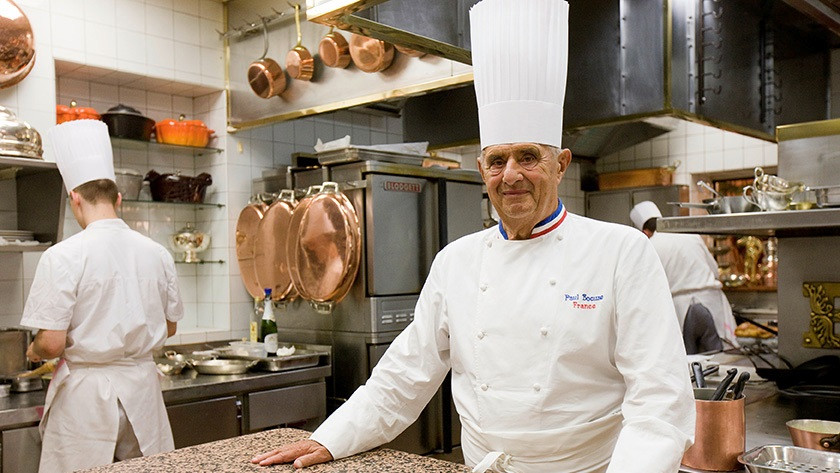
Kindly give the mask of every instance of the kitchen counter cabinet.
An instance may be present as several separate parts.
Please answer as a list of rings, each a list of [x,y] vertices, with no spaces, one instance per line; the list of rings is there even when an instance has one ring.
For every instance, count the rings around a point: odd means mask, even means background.
[[[252,464],[250,460],[255,454],[275,448],[279,445],[307,438],[310,432],[294,429],[277,429],[181,449],[173,452],[129,460],[83,471],[87,473],[205,473],[227,472],[231,473],[244,472],[292,472],[296,471],[291,464],[275,466],[269,469]],[[342,473],[346,472],[373,473],[469,473],[471,469],[463,465],[388,449],[378,449],[336,461],[307,468],[305,471],[313,473]]]

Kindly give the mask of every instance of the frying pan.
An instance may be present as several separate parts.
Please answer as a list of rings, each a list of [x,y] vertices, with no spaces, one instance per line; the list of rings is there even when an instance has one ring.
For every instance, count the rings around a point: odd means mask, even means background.
[[[254,242],[255,248],[255,261],[256,277],[261,288],[271,288],[272,300],[279,301],[296,295],[292,282],[286,257],[286,246],[289,235],[289,226],[295,205],[294,190],[282,190],[278,199],[273,202],[265,211],[263,217],[259,222]]]
[[[286,88],[286,79],[285,74],[279,64],[272,59],[266,57],[268,50],[268,39],[266,19],[263,18],[264,51],[260,59],[251,63],[248,69],[248,81],[255,94],[262,98],[269,98],[273,96],[281,94]]]
[[[384,70],[391,65],[394,58],[394,46],[384,41],[355,34],[352,33],[350,43],[350,54],[354,63],[360,70],[370,73],[379,72]]]
[[[262,218],[267,207],[265,203],[256,197],[241,211],[236,224],[235,241],[237,258],[243,282],[249,294],[255,298],[262,299],[264,295],[264,289],[260,284],[257,278],[256,269],[255,241],[259,223]]]
[[[294,4],[295,14],[295,20],[297,35],[297,42],[293,49],[288,52],[286,58],[286,69],[290,76],[294,79],[305,81],[311,80],[314,72],[314,60],[311,54],[302,44],[302,37],[300,25],[300,4]]]
[[[34,37],[32,29],[27,17],[19,7],[11,0],[0,0],[0,89],[10,87],[23,80],[33,68],[35,61]]]
[[[339,68],[345,68],[350,64],[351,60],[349,52],[349,44],[345,38],[331,27],[329,31],[321,40],[319,44],[319,54],[323,63],[328,67]]]

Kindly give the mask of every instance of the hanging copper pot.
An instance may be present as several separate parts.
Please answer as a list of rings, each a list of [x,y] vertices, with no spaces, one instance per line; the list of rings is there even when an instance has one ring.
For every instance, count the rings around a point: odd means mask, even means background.
[[[368,73],[379,72],[384,70],[391,65],[394,57],[394,46],[384,41],[355,34],[352,33],[350,43],[350,54],[355,65],[361,70]]]
[[[293,298],[297,294],[293,286],[286,257],[286,248],[289,237],[289,226],[296,203],[293,190],[282,190],[279,196],[265,211],[262,218],[259,222],[255,238],[255,262],[256,274],[260,287],[272,289],[272,299],[276,301]]]
[[[247,291],[252,297],[260,299],[264,298],[264,289],[257,278],[256,269],[256,260],[255,241],[259,223],[262,218],[267,207],[261,196],[255,196],[247,206],[241,211],[237,221],[235,235],[235,243],[237,258],[240,270],[240,274]]]
[[[357,274],[361,252],[361,238],[358,218],[352,205],[345,195],[338,190],[338,184],[333,182],[325,182],[320,192],[306,197],[301,201],[293,214],[290,226],[291,237],[287,245],[287,255],[291,276],[295,286],[304,298],[317,303],[336,303],[342,300],[349,290]]]
[[[277,62],[272,59],[266,57],[268,50],[268,38],[266,21],[263,17],[264,51],[260,59],[251,63],[248,69],[248,81],[255,94],[262,98],[269,98],[276,95],[280,95],[286,88],[286,80],[285,73]]]
[[[426,55],[426,53],[405,47],[406,46],[395,45],[396,50],[405,55],[412,57],[422,57]]]
[[[314,72],[314,60],[311,54],[302,44],[302,35],[300,25],[300,5],[294,3],[295,15],[295,21],[297,33],[297,42],[294,48],[287,53],[286,60],[286,69],[290,76],[294,79],[305,81],[311,80]]]
[[[25,78],[33,68],[35,61],[34,37],[31,25],[28,19],[21,9],[12,0],[0,0],[0,89],[13,86]]]
[[[323,63],[328,67],[339,68],[345,68],[350,64],[351,60],[349,49],[349,44],[345,38],[331,27],[329,31],[321,40],[319,44],[319,54]]]

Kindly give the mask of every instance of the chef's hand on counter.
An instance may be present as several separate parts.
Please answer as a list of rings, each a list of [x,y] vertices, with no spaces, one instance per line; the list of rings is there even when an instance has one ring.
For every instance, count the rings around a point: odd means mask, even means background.
[[[306,439],[291,444],[285,445],[277,449],[263,453],[251,459],[251,463],[257,463],[262,466],[293,462],[293,466],[298,469],[333,460],[333,457],[326,447],[311,439]]]

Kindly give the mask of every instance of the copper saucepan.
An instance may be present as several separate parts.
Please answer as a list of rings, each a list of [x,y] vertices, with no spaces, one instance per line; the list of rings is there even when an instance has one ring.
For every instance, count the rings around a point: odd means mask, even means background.
[[[361,251],[359,222],[352,204],[338,189],[338,183],[325,182],[320,192],[304,198],[294,212],[290,229],[295,230],[287,246],[287,256],[289,260],[290,272],[295,285],[303,297],[313,302],[326,303],[336,303],[342,300],[349,290],[357,273]]]
[[[394,46],[384,41],[355,34],[352,34],[350,42],[350,54],[355,65],[361,70],[369,73],[380,72],[388,68],[391,64],[394,58]]]
[[[257,195],[240,213],[236,224],[235,239],[235,247],[242,280],[248,292],[253,297],[261,300],[264,296],[264,289],[260,284],[256,272],[256,260],[255,243],[258,227],[267,207],[264,201]]]
[[[286,69],[290,76],[294,79],[305,81],[311,80],[314,72],[314,59],[309,51],[302,44],[302,35],[300,25],[300,5],[294,3],[295,15],[295,20],[297,35],[297,42],[293,49],[288,52],[286,58]]]
[[[260,59],[251,63],[248,69],[248,81],[255,94],[262,98],[269,98],[273,96],[281,94],[286,88],[286,79],[285,74],[280,65],[272,59],[266,57],[268,50],[268,38],[266,20],[263,18],[264,51]]]
[[[396,50],[405,55],[412,57],[423,57],[427,53],[419,51],[403,46],[395,45]]]
[[[12,86],[24,79],[33,68],[35,61],[34,37],[31,25],[23,11],[12,0],[0,0],[0,89]]]
[[[786,422],[787,427],[794,445],[800,447],[826,451],[840,452],[840,422],[808,419],[797,419]]]
[[[319,44],[319,54],[323,63],[328,67],[339,68],[345,68],[350,64],[351,60],[349,49],[349,44],[345,38],[331,27],[329,31],[321,40]]]
[[[296,202],[293,191],[283,189],[278,197],[265,211],[263,217],[259,222],[255,239],[255,263],[257,280],[262,288],[270,288],[272,299],[276,301],[294,298],[297,294],[294,290],[286,257],[286,247],[289,236],[289,224],[291,220]]]

